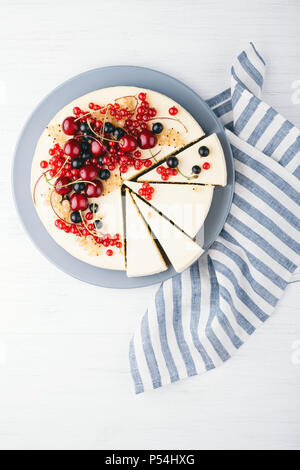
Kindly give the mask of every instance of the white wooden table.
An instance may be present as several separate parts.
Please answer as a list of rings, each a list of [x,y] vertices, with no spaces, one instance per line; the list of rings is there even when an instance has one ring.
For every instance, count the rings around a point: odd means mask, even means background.
[[[0,121],[1,137],[0,258],[1,262],[0,353],[0,449],[53,449],[76,448],[133,449],[300,448],[300,282],[290,285],[275,314],[225,366],[201,377],[196,377],[164,389],[138,396],[134,396],[128,369],[128,341],[157,286],[138,290],[114,291],[86,285],[62,273],[42,257],[26,236],[15,213],[10,189],[10,166],[16,138],[30,112],[49,91],[71,76],[94,67],[115,64],[131,64],[151,67],[173,75],[187,83],[205,98],[229,85],[229,73],[232,60],[251,39],[268,62],[264,98],[300,127],[300,106],[296,89],[300,87],[300,48],[299,25],[300,5],[298,1],[263,0],[241,1],[151,0],[122,1],[74,0],[2,0],[0,4]]]

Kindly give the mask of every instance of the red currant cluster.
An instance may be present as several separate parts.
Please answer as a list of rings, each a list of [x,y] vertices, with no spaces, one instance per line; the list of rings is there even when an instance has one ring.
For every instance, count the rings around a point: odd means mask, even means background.
[[[178,170],[175,168],[164,167],[163,165],[157,167],[156,172],[161,175],[161,179],[164,181],[166,181],[168,180],[170,176],[175,176],[178,174]]]
[[[78,177],[79,173],[77,169],[73,169],[70,162],[70,159],[64,156],[64,151],[57,142],[54,147],[49,149],[49,154],[51,157],[48,162],[44,159],[40,164],[41,168],[46,169],[49,165],[49,176],[52,178],[58,175],[62,177],[64,176],[71,179],[75,181]]]
[[[148,200],[151,200],[154,192],[155,191],[153,187],[151,187],[149,183],[143,183],[142,187],[138,190],[139,195],[143,197]]]
[[[123,245],[120,239],[120,234],[118,233],[113,236],[107,234],[102,237],[98,237],[96,233],[94,224],[89,224],[86,226],[83,222],[79,224],[71,224],[61,219],[55,219],[55,225],[58,229],[62,230],[67,233],[71,233],[79,237],[86,237],[91,235],[96,243],[105,247],[114,246],[119,249],[121,249]],[[106,252],[107,256],[113,256],[113,250],[109,249]],[[84,218],[87,219],[87,215],[92,213],[87,213]]]

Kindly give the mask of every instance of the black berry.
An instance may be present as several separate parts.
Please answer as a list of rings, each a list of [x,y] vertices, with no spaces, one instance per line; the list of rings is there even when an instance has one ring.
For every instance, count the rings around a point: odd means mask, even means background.
[[[207,157],[209,154],[209,150],[206,146],[202,146],[199,148],[199,152],[200,156],[205,157]]]
[[[93,213],[97,213],[99,208],[98,204],[96,203],[91,203],[89,207],[90,211]]]
[[[82,154],[82,158],[84,162],[85,161],[91,158],[91,154],[89,152],[85,152]]]
[[[115,129],[112,123],[108,122],[106,122],[104,126],[104,133],[112,133],[114,130]]]
[[[80,169],[84,164],[84,162],[83,158],[74,158],[71,163],[72,167],[72,168],[76,169]]]
[[[107,169],[101,169],[98,174],[100,179],[105,180],[107,180],[110,176],[110,171]]]
[[[85,187],[86,187],[85,183],[81,182],[80,182],[73,184],[73,188],[76,193],[80,193],[80,192],[84,191]]]
[[[177,158],[173,156],[174,157],[169,157],[167,160],[167,164],[169,168],[176,168],[178,166],[179,162]]]
[[[80,126],[79,128],[82,133],[87,133],[91,130],[90,129],[87,123],[85,122],[81,122]]]
[[[84,140],[82,141],[81,142],[81,149],[83,153],[86,152],[86,153],[89,152],[90,148],[89,142],[88,142]]]
[[[72,222],[76,224],[81,222],[82,220],[81,216],[79,212],[80,211],[75,211],[71,213],[70,218]]]
[[[115,128],[113,132],[113,136],[118,140],[125,135],[125,131],[122,128],[118,127],[116,128]]]
[[[154,123],[152,127],[152,132],[156,134],[157,134],[161,133],[163,129],[163,125],[161,123],[157,122],[158,123]]]
[[[102,221],[98,219],[96,220],[95,220],[94,224],[97,229],[101,229],[103,225]]]
[[[199,174],[201,171],[201,170],[200,166],[196,165],[195,164],[192,168],[192,172],[195,174]]]

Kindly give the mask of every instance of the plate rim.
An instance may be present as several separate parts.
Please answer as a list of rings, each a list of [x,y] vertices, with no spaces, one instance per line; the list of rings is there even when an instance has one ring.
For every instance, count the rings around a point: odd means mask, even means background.
[[[149,286],[169,279],[178,274],[171,266],[164,272],[149,276],[134,278],[126,278],[133,282],[128,285],[110,285],[86,279],[73,272],[65,266],[60,264],[52,258],[48,251],[42,248],[33,237],[33,234],[26,224],[19,204],[15,182],[20,145],[35,115],[39,113],[47,102],[56,93],[76,80],[80,80],[94,74],[100,73],[105,70],[108,71],[115,71],[119,69],[135,69],[160,75],[186,89],[188,93],[192,93],[207,111],[213,119],[219,132],[221,133],[227,145],[226,151],[230,158],[231,162],[231,188],[228,206],[220,222],[220,227],[214,239],[205,247],[205,251],[201,256],[206,253],[221,233],[231,208],[234,194],[235,182],[235,172],[233,155],[230,143],[223,126],[220,121],[206,102],[197,92],[180,80],[168,74],[152,68],[140,66],[128,65],[114,65],[110,66],[97,67],[80,73],[69,78],[58,85],[48,93],[44,97],[35,107],[26,119],[22,127],[14,148],[12,165],[11,170],[11,180],[13,200],[20,221],[26,233],[31,241],[41,254],[50,262],[66,274],[70,275],[74,278],[92,285],[114,289],[128,289]],[[65,250],[52,238],[50,234],[46,231],[47,235],[51,238],[57,247],[61,249],[78,262],[106,273],[120,272],[126,276],[125,271],[119,271],[106,269],[94,266],[84,262],[74,257]],[[140,280],[139,285],[135,284],[134,280]],[[46,230],[40,219],[39,220],[41,226]],[[87,92],[77,96],[79,97],[90,92]],[[31,208],[35,211],[33,204]],[[123,86],[121,85],[111,85],[114,86]],[[153,91],[159,91],[154,88]],[[189,109],[188,112],[193,115]],[[101,87],[95,89],[100,89]]]

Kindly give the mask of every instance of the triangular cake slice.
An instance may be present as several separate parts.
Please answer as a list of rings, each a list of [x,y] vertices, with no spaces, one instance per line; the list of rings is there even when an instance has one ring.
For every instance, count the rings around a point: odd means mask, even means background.
[[[169,183],[175,183],[209,184],[211,185],[225,186],[227,183],[227,177],[226,162],[222,146],[216,134],[212,134],[175,155],[179,162],[177,169],[179,170],[176,175],[169,176]],[[155,168],[141,175],[137,181],[158,182],[162,182],[161,174],[157,173],[157,168]],[[192,169],[196,166],[198,169],[199,173],[195,173]],[[200,153],[208,153],[208,156],[201,156]],[[167,167],[166,162],[163,166]]]
[[[214,187],[210,186],[175,184],[159,183],[151,183],[151,186],[154,190],[150,204],[165,216],[173,222],[182,230],[192,238],[194,238],[202,226],[210,208],[213,196]],[[125,185],[138,194],[144,183],[126,181]]]
[[[169,221],[163,217],[153,208],[133,193],[134,200],[139,210],[159,242],[173,266],[178,273],[182,272],[195,262],[201,255],[204,251],[201,247]]]
[[[132,277],[143,276],[155,274],[166,270],[167,266],[144,220],[141,216],[136,206],[128,189],[126,191],[126,262],[127,276]]]

